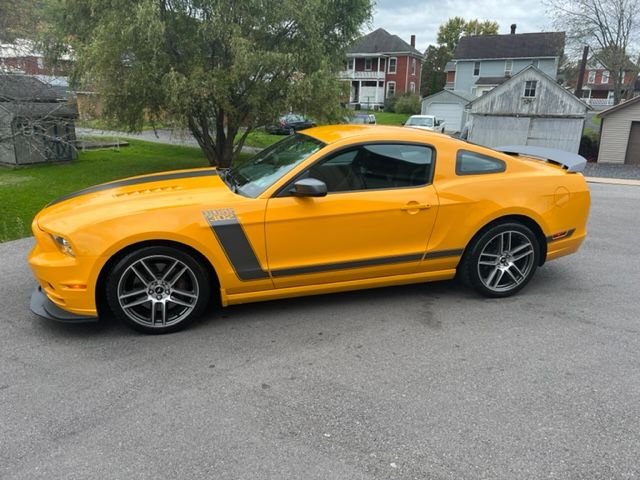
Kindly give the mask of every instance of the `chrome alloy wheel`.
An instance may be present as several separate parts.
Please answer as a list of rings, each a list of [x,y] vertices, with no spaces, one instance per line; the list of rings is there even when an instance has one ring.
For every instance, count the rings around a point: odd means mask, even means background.
[[[484,286],[490,290],[497,293],[509,292],[527,280],[534,266],[535,258],[535,247],[529,237],[521,232],[513,230],[507,230],[497,234],[486,243],[479,256],[477,264],[478,277]]]
[[[126,268],[120,277],[117,289],[117,299],[124,314],[134,322],[144,327],[159,328],[164,328],[177,324],[190,315],[195,308],[199,297],[199,286],[197,278],[192,269],[180,260],[166,255],[151,255],[137,260]]]

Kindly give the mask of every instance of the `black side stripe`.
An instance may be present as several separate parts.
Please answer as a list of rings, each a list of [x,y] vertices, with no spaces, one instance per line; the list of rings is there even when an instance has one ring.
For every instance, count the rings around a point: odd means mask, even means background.
[[[464,249],[454,249],[450,250],[446,250],[426,252],[425,256],[425,260],[428,260],[449,257],[453,257],[460,256],[464,253]]]
[[[239,222],[233,209],[229,208],[202,211],[204,216],[238,278],[243,281],[263,279],[269,278],[269,273],[262,268],[242,226]],[[423,252],[385,257],[379,257],[353,261],[285,268],[271,271],[271,277],[282,277],[375,266],[394,264],[449,257],[459,256],[463,253],[462,249],[435,251],[425,254]]]
[[[371,258],[362,260],[342,262],[327,264],[314,265],[281,269],[272,271],[273,277],[279,277],[321,272],[375,266],[418,261],[423,258],[423,253],[410,254],[397,256]]]
[[[222,248],[226,256],[239,279],[244,281],[251,280],[265,279],[269,278],[268,272],[262,269],[255,253],[242,227],[237,218],[233,209],[228,208],[224,209],[208,210],[203,212],[204,216]]]
[[[207,169],[188,172],[180,172],[160,174],[149,175],[141,177],[121,180],[94,186],[62,196],[50,202],[47,206],[53,205],[72,198],[87,194],[124,186],[128,186],[152,182],[165,180],[189,178],[209,176],[218,176],[216,169]]]

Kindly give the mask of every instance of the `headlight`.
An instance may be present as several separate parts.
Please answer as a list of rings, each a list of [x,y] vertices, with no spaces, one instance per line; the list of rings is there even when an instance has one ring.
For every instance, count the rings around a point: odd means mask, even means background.
[[[60,248],[61,252],[70,256],[75,256],[73,249],[69,241],[63,237],[51,234],[51,236],[58,247]]]

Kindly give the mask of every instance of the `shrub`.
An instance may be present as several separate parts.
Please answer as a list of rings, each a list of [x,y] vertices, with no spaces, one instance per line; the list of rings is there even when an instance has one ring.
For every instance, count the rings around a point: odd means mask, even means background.
[[[597,159],[599,148],[599,136],[597,132],[591,131],[586,131],[581,138],[579,149],[579,154],[586,158],[588,162],[593,162],[597,161]]]
[[[394,113],[396,104],[399,98],[398,96],[394,95],[389,97],[385,98],[384,105],[384,111],[387,112]]]
[[[395,105],[395,113],[414,114],[419,114],[421,109],[421,100],[419,96],[415,94],[405,94],[398,99]]]

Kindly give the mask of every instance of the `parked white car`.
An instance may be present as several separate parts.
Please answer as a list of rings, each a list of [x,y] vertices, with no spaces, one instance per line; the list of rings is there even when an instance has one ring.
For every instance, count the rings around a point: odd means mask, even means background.
[[[437,118],[433,115],[412,115],[404,124],[405,127],[409,127],[433,131],[444,133],[445,129],[445,122]]]

